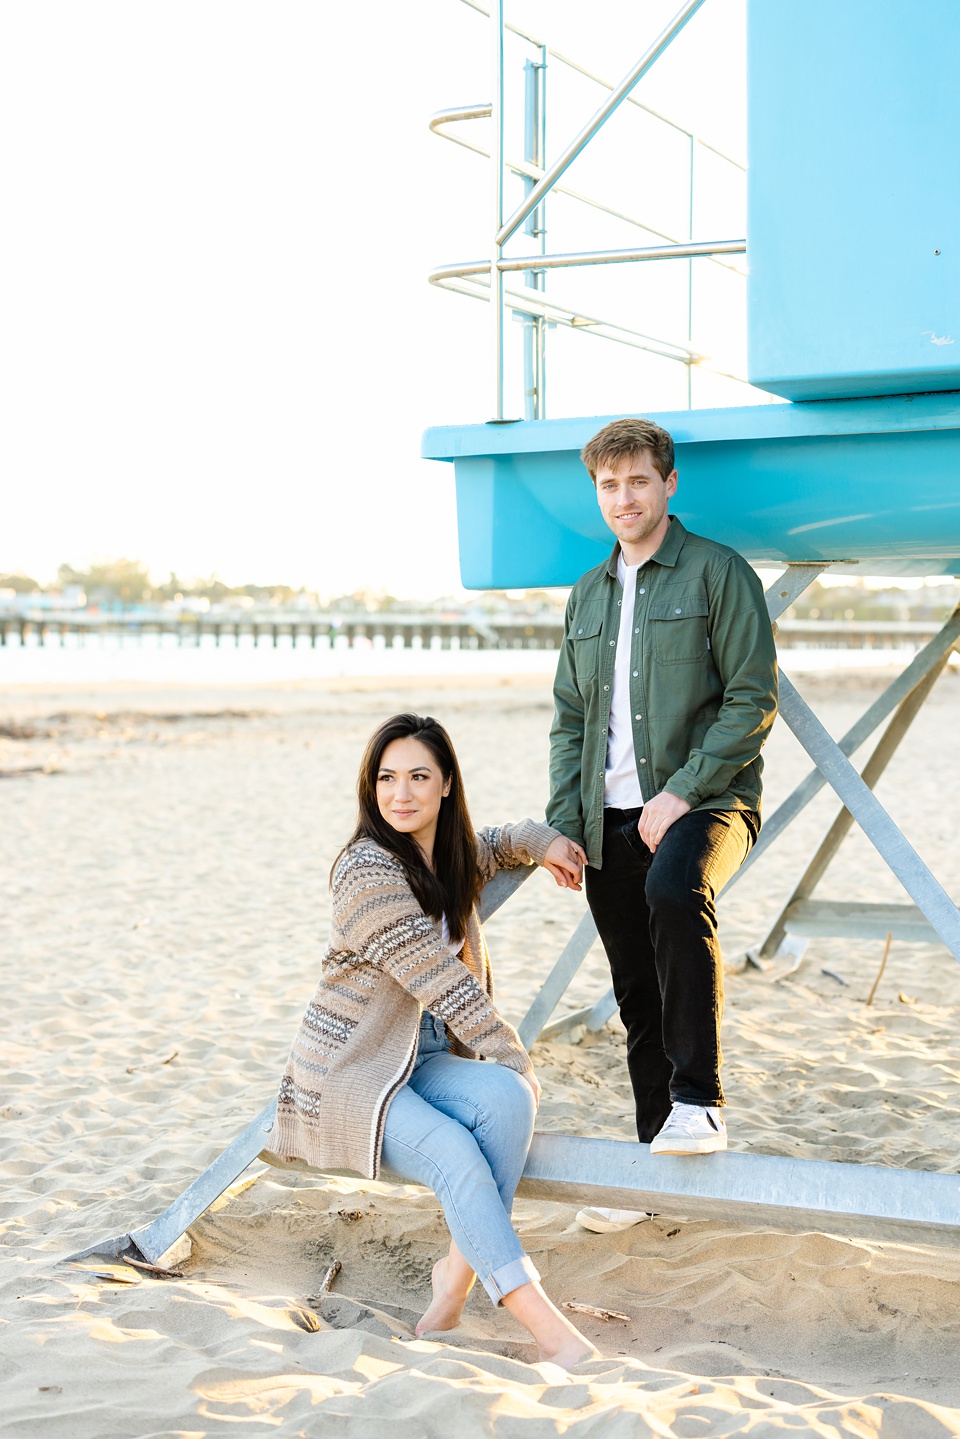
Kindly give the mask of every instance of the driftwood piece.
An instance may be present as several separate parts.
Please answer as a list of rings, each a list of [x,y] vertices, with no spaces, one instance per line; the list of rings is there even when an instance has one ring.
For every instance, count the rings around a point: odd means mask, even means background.
[[[334,1281],[341,1271],[342,1267],[341,1261],[336,1260],[327,1270],[317,1292],[317,1298],[329,1292]]]
[[[880,967],[866,1002],[866,1006],[871,1006],[881,980],[888,960],[892,941],[892,931],[888,931]]]
[[[571,1311],[584,1314],[596,1319],[607,1321],[614,1320],[627,1323],[631,1322],[629,1316],[618,1312],[581,1303],[570,1301],[563,1303],[561,1307]]]
[[[325,1299],[330,1297],[331,1286],[341,1271],[342,1267],[341,1261],[335,1260],[326,1271],[315,1293],[308,1295],[306,1302],[313,1306],[318,1306]]]
[[[183,1274],[180,1269],[168,1268],[132,1258],[125,1254],[121,1256],[123,1262],[139,1270],[164,1278],[182,1278]]]

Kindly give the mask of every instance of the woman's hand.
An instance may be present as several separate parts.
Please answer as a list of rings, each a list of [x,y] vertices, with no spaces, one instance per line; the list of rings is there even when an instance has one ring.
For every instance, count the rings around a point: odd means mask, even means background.
[[[583,867],[587,864],[587,857],[581,846],[563,836],[559,836],[552,841],[545,854],[543,865],[553,876],[558,886],[580,891]]]
[[[540,1102],[542,1095],[542,1088],[533,1070],[529,1070],[521,1076],[531,1089],[534,1096],[536,1109],[539,1109]]]

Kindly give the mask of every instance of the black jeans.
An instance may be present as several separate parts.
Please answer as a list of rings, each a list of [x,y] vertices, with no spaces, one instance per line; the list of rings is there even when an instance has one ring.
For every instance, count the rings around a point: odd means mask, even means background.
[[[673,824],[652,855],[636,831],[640,810],[605,809],[602,867],[586,869],[586,895],[610,964],[614,990],[627,1034],[627,1060],[635,1101],[639,1141],[648,1143],[661,1128],[675,1099],[710,1106],[722,1105],[720,1027],[723,1003],[722,958],[717,934],[716,897],[748,854],[760,827],[756,814],[740,811],[692,811]]]

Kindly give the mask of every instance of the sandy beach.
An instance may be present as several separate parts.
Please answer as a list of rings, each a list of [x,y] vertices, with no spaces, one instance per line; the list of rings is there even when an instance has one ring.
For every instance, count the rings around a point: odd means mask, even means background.
[[[914,1439],[960,1434],[960,1246],[888,1243],[661,1216],[614,1237],[588,1235],[574,1223],[574,1207],[518,1200],[516,1222],[553,1298],[617,1310],[627,1320],[583,1321],[604,1356],[568,1374],[535,1358],[524,1331],[476,1291],[461,1328],[439,1341],[409,1339],[447,1232],[434,1195],[408,1187],[269,1171],[224,1198],[191,1229],[192,1252],[175,1279],[93,1261],[67,1267],[63,1255],[153,1219],[272,1097],[295,1027],[312,990],[327,932],[326,872],[352,824],[357,757],[374,723],[399,708],[433,713],[449,726],[459,751],[476,824],[543,814],[551,701],[547,676],[344,680],[295,684],[11,686],[0,698],[0,957],[5,1005],[0,1273],[1,1435],[17,1439],[203,1439],[209,1435],[444,1436],[681,1436],[813,1434]],[[797,972],[743,968],[739,956],[764,936],[838,807],[824,792],[723,901],[722,934],[728,964],[724,1048],[731,1149],[960,1172],[960,970],[943,946],[895,943],[874,1004],[865,1003],[883,954],[880,941],[814,940]],[[960,896],[960,856],[951,794],[960,776],[960,671],[945,673],[877,792],[954,899]],[[538,1128],[634,1139],[621,1029],[615,1022],[587,1042],[538,1044],[533,1054],[545,1093]],[[537,874],[487,926],[502,1011],[519,1019],[585,905]],[[817,897],[906,899],[858,831],[845,844]],[[844,733],[890,676],[803,676],[801,686],[834,736]],[[811,767],[782,721],[767,748],[767,813]],[[596,946],[563,1004],[569,1010],[600,996],[609,978]],[[316,1292],[333,1259],[343,1267],[327,1300]]]

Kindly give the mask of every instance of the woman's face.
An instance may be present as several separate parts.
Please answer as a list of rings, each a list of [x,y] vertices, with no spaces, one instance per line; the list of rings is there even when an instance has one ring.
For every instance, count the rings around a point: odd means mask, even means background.
[[[384,820],[395,830],[413,836],[421,847],[431,856],[441,801],[450,791],[450,778],[445,780],[437,760],[423,743],[411,736],[392,741],[384,750],[377,773],[376,790],[379,811]]]

